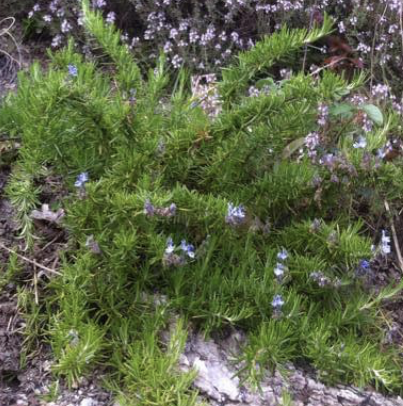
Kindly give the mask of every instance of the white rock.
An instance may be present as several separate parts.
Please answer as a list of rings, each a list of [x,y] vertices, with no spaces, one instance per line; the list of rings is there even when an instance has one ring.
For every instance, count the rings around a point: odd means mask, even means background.
[[[80,402],[80,406],[95,406],[96,404],[95,400],[91,398],[85,398]]]
[[[240,391],[239,390],[239,379],[232,374],[224,364],[216,362],[210,362],[199,359],[201,358],[196,358],[192,366],[198,371],[198,375],[194,383],[195,386],[215,399],[221,401],[223,394],[229,399],[233,401],[239,400]]]

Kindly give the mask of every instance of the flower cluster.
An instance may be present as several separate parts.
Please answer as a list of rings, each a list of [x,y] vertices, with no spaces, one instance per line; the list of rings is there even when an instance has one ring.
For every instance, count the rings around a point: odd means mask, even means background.
[[[89,181],[89,177],[88,172],[83,172],[78,175],[74,185],[77,189],[78,193],[78,197],[83,200],[86,196],[86,191],[85,186],[88,181]]]
[[[378,149],[377,152],[377,156],[379,159],[383,159],[394,152],[392,151],[394,151],[398,154],[402,152],[403,150],[401,143],[401,141],[397,139],[389,139],[384,146]]]
[[[85,184],[89,181],[89,177],[88,172],[83,172],[78,175],[76,180],[74,184],[75,187],[79,189],[83,189],[85,188]]]
[[[283,316],[283,312],[282,310],[285,303],[283,296],[280,294],[276,294],[273,298],[272,302],[271,303],[273,310],[273,318],[277,318],[275,319],[281,318],[282,314]]]
[[[274,269],[274,274],[278,282],[281,283],[283,280],[288,271],[288,266],[287,268],[286,262],[288,258],[288,252],[284,249],[282,249],[277,255],[277,259],[278,261]]]
[[[360,261],[357,267],[355,272],[356,276],[360,277],[364,276],[368,276],[371,270],[371,265],[370,261],[364,259]]]
[[[305,145],[307,149],[307,153],[309,158],[313,161],[315,161],[318,153],[317,149],[320,144],[320,137],[318,133],[316,132],[310,132],[305,138]]]
[[[147,199],[144,204],[144,209],[143,211],[145,215],[149,217],[153,217],[155,215],[163,217],[167,217],[169,218],[175,216],[177,208],[176,204],[174,203],[171,204],[167,207],[156,207],[152,204],[151,203],[149,199]]]
[[[326,124],[328,119],[329,113],[329,109],[327,105],[323,103],[320,103],[318,107],[318,116],[317,123],[320,127],[324,127]]]
[[[168,267],[175,266],[182,266],[186,264],[190,260],[195,259],[196,255],[194,245],[186,243],[186,240],[182,240],[180,246],[176,247],[171,237],[170,236],[167,240],[166,246],[163,257],[162,261],[164,266]],[[180,252],[178,255],[178,251]]]
[[[268,85],[264,85],[261,89],[258,89],[258,88],[254,86],[250,86],[248,90],[248,96],[251,97],[257,97],[261,95],[268,95],[270,91],[270,87]]]
[[[366,148],[367,144],[367,139],[363,136],[359,136],[356,142],[353,143],[353,148],[358,149],[362,149]]]
[[[341,283],[340,279],[336,278],[334,280],[327,276],[321,271],[315,271],[310,273],[309,278],[321,288],[326,287],[331,287],[336,288],[340,287]]]
[[[330,181],[333,183],[345,183],[349,182],[349,179],[357,176],[357,170],[353,164],[349,161],[345,155],[338,151],[334,153],[325,153],[317,162],[318,165],[326,170],[330,175]]]
[[[78,70],[76,66],[71,64],[69,64],[68,67],[68,74],[72,77],[77,77],[78,75]]]
[[[150,2],[139,0],[127,0],[135,6],[133,12],[128,15],[126,8],[118,9],[111,0],[92,0],[92,7],[104,13],[107,23],[120,25],[124,21],[126,26],[131,26],[130,32],[123,32],[121,39],[140,57],[154,59],[158,54],[157,50],[162,49],[172,67],[176,69],[184,65],[202,73],[215,71],[222,66],[239,51],[250,48],[258,38],[280,29],[285,24],[309,27],[314,22],[321,24],[325,12],[331,15],[337,23],[338,33],[343,38],[357,61],[364,61],[364,65],[371,65],[374,73],[379,73],[378,78],[382,78],[387,64],[389,74],[400,71],[402,64],[401,56],[403,44],[399,39],[402,35],[399,14],[402,6],[399,0],[377,0],[361,1],[337,0],[337,7],[332,1],[308,2],[281,0],[264,0],[201,2],[189,0],[184,8],[183,1],[157,0]],[[79,5],[75,0],[39,0],[28,13],[28,18],[37,22],[37,28],[44,27],[53,34],[52,47],[56,48],[65,44],[68,34],[80,35],[83,19]],[[393,98],[390,87],[382,83],[378,83],[372,87],[372,97],[382,100],[388,100]],[[320,126],[325,125],[327,112],[326,106],[320,104],[318,120]],[[283,69],[279,72],[282,77],[289,77],[289,72]],[[332,46],[323,46],[323,52],[332,51]],[[361,17],[368,14],[374,17],[369,19]],[[244,25],[248,21],[254,21],[254,24]],[[394,100],[397,105],[402,106]]]
[[[380,250],[382,254],[383,255],[385,256],[390,254],[391,253],[390,238],[386,233],[386,231],[382,229],[382,233],[380,245]]]
[[[28,18],[37,25],[38,31],[42,27],[46,27],[47,31],[52,34],[51,47],[58,48],[65,44],[69,35],[78,35],[81,31],[80,29],[83,25],[83,16],[81,11],[80,2],[68,0],[39,0],[28,14]],[[92,8],[102,10],[106,8],[107,4],[107,0],[93,0],[91,3]],[[114,13],[109,13],[107,17],[110,21],[114,21]]]
[[[99,245],[94,238],[94,236],[93,235],[89,235],[86,240],[85,245],[93,254],[97,254],[98,255],[102,253],[101,249]]]
[[[378,84],[374,86],[373,86],[371,90],[372,96],[381,100],[385,100],[388,98],[390,91],[389,87],[386,85],[382,84]]]
[[[243,206],[242,205],[238,206],[235,206],[231,203],[229,203],[228,206],[227,214],[225,218],[226,223],[231,225],[234,226],[238,226],[244,223],[246,216],[245,210]]]
[[[193,106],[199,105],[207,115],[214,118],[220,113],[222,108],[221,103],[216,85],[216,75],[212,74],[208,74],[204,75],[198,75],[192,76],[191,81],[191,86],[193,102]]]

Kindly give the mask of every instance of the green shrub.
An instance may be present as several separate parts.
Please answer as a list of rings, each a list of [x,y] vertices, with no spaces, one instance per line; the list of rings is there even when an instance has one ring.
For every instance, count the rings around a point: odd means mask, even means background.
[[[44,73],[36,63],[27,74],[21,74],[18,93],[6,99],[0,111],[0,129],[23,139],[19,158],[8,191],[18,211],[27,242],[33,242],[29,214],[40,195],[40,186],[49,174],[62,175],[71,193],[62,203],[73,248],[63,257],[62,275],[51,282],[52,304],[47,331],[56,359],[55,372],[72,382],[99,363],[111,367],[111,386],[117,388],[121,382],[128,399],[141,393],[143,404],[194,404],[195,398],[189,391],[191,377],[172,373],[178,354],[161,344],[157,333],[166,327],[171,313],[178,312],[186,320],[207,333],[232,325],[248,330],[251,338],[243,353],[246,376],[258,379],[264,367],[275,367],[289,360],[304,360],[316,367],[324,381],[372,385],[391,391],[401,390],[400,362],[396,348],[383,346],[379,313],[383,299],[397,293],[401,287],[389,287],[377,293],[368,290],[359,274],[369,275],[372,257],[371,237],[358,214],[362,213],[368,223],[386,198],[393,207],[403,191],[401,159],[386,163],[384,157],[392,138],[400,136],[400,123],[393,112],[382,112],[374,105],[356,105],[349,99],[363,88],[363,75],[350,82],[325,69],[318,75],[299,74],[278,82],[267,76],[269,68],[309,42],[314,42],[331,31],[329,20],[309,31],[284,29],[238,57],[238,63],[224,70],[222,83],[210,84],[207,99],[219,88],[222,97],[214,115],[205,114],[206,101],[191,95],[188,76],[182,71],[173,89],[169,89],[163,56],[147,77],[142,77],[127,48],[119,44],[119,33],[84,5],[84,23],[109,58],[95,64],[75,53],[73,44],[53,55],[48,71]],[[372,129],[364,134],[362,119],[372,122]],[[382,243],[383,255],[388,249],[388,237],[384,232]],[[258,89],[255,97],[247,96],[250,85]],[[179,327],[179,342],[184,343],[184,329]]]

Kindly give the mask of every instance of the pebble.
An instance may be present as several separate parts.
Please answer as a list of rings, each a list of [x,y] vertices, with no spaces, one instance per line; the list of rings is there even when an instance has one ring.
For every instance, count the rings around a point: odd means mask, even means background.
[[[80,406],[95,406],[96,404],[96,403],[93,398],[85,398],[81,401]]]

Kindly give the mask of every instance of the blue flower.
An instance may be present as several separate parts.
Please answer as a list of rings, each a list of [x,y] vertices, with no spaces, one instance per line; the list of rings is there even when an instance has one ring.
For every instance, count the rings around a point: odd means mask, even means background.
[[[70,76],[77,77],[78,75],[78,70],[76,66],[71,64],[69,64],[68,67],[68,72]]]
[[[287,250],[283,249],[277,254],[277,258],[282,261],[284,261],[288,258],[288,254]]]
[[[180,247],[181,249],[188,257],[193,258],[195,257],[195,247],[191,244],[186,244],[188,243],[184,240],[182,240],[181,243]]]
[[[285,303],[282,296],[278,294],[276,295],[275,295],[272,301],[272,306],[275,310],[279,310],[284,304]]]
[[[356,276],[360,277],[364,277],[368,276],[371,272],[371,265],[370,261],[364,259],[359,262],[357,267],[355,271]]]
[[[149,199],[147,199],[144,204],[144,214],[146,214],[148,216],[153,216],[155,212],[155,208],[151,203]]]
[[[275,269],[274,267],[274,273],[277,278],[280,279],[283,277],[286,270],[286,266],[283,264],[279,262],[276,265]]]
[[[175,244],[174,246],[173,241],[171,237],[170,236],[167,240],[167,245],[165,250],[165,254],[169,255],[173,253],[175,249]]]
[[[381,245],[381,251],[383,255],[387,255],[391,253],[390,238],[390,237],[386,235],[386,231],[384,230],[382,230]]]
[[[167,216],[170,217],[175,216],[177,207],[175,203],[172,203],[169,207],[168,211],[169,215]]]
[[[238,206],[234,206],[231,202],[228,205],[227,217],[226,215],[225,221],[229,224],[234,225],[239,225],[243,223],[246,215],[244,207],[242,205]]]
[[[79,174],[75,183],[74,186],[78,188],[82,188],[86,185],[84,184],[89,181],[89,179],[88,172],[84,172]]]
[[[361,135],[355,143],[353,143],[353,148],[357,149],[361,148],[365,148],[367,145],[367,141],[365,137],[362,136]]]

